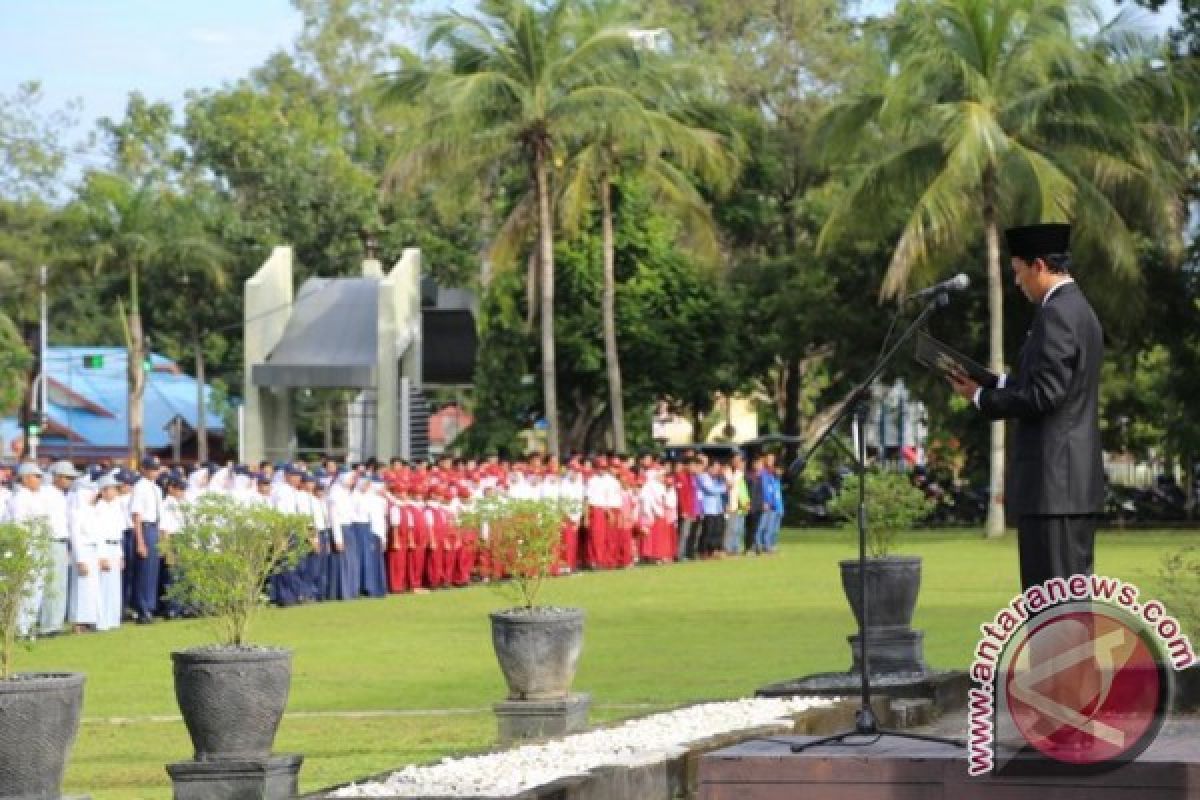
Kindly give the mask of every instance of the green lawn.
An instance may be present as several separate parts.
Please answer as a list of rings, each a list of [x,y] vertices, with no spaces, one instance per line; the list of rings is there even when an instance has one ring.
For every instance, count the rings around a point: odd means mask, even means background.
[[[545,603],[581,605],[588,613],[585,646],[576,688],[593,693],[595,721],[615,719],[693,701],[747,695],[764,683],[818,671],[844,670],[851,660],[845,638],[854,624],[841,590],[836,560],[854,556],[849,528],[839,532],[788,531],[781,555],[583,575],[554,580],[543,593]],[[295,666],[289,710],[277,742],[279,752],[303,752],[302,788],[306,791],[401,765],[490,746],[496,729],[489,708],[505,691],[491,651],[487,612],[505,603],[492,589],[479,587],[466,590],[263,612],[251,634],[254,641],[293,647]],[[171,796],[163,764],[190,757],[189,743],[174,704],[169,651],[207,641],[209,627],[198,621],[126,627],[117,632],[46,640],[19,657],[19,669],[80,670],[88,675],[83,725],[68,769],[67,792],[89,793],[96,800],[138,800]],[[926,631],[926,659],[936,668],[965,667],[981,625],[1018,590],[1015,538],[986,541],[974,532],[918,532],[903,540],[899,551],[924,556],[923,581],[915,625]],[[1161,554],[1184,544],[1200,544],[1200,532],[1101,534],[1096,571],[1133,581],[1153,593]]]

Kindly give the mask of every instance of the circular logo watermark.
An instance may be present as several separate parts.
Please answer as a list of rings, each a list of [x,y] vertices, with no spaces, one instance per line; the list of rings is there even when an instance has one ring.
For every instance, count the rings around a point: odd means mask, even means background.
[[[1029,587],[980,627],[981,635],[971,667],[972,686],[968,691],[968,774],[980,776],[1028,762],[1021,754],[1031,751],[1074,772],[1096,773],[1125,764],[1140,755],[1158,735],[1169,709],[1174,674],[1197,663],[1195,652],[1180,624],[1158,600],[1144,598],[1134,584],[1104,575],[1072,575]]]
[[[1133,760],[1154,740],[1166,715],[1169,698],[1168,672],[1144,627],[1115,607],[1092,603],[1069,603],[1032,620],[1013,649],[1001,677],[1007,708],[1018,731],[1030,745],[1048,757],[1064,763],[1080,765],[1119,764]]]

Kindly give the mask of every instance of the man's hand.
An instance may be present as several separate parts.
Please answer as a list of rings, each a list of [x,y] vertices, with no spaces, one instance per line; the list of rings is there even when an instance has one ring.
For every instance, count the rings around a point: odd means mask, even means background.
[[[89,573],[88,563],[84,562],[77,562],[76,567],[78,574],[82,577],[87,577]]]
[[[138,557],[144,559],[148,557],[149,551],[144,539],[139,535],[137,535],[135,543],[135,552]]]
[[[947,380],[951,385],[955,393],[967,400],[969,402],[973,402],[975,393],[981,386],[960,369],[957,369],[947,374]]]

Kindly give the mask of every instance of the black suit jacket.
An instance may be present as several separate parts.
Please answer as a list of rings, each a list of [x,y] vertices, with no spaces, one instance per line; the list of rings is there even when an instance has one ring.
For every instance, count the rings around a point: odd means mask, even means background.
[[[1104,478],[1098,419],[1098,393],[1103,353],[1102,329],[1091,307],[1076,283],[1060,285],[1037,311],[1014,374],[1003,388],[984,389],[979,396],[980,411],[990,419],[1015,419],[1010,447],[1006,494],[1008,513],[1013,516],[1094,514],[1103,510]]]

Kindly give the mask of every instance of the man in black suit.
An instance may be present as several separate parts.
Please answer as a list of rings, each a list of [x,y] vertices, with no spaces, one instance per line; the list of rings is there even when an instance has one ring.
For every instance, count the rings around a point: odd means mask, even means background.
[[[973,402],[987,419],[1015,419],[1006,484],[1008,514],[1016,519],[1022,587],[1026,589],[1050,578],[1092,573],[1095,528],[1103,505],[1104,479],[1098,420],[1098,392],[1103,354],[1102,330],[1095,313],[1069,273],[1069,225],[1035,225],[1007,230],[1006,235],[1016,285],[1037,309],[1014,376],[1001,376],[994,387],[982,387],[961,373],[949,378],[956,392]]]

